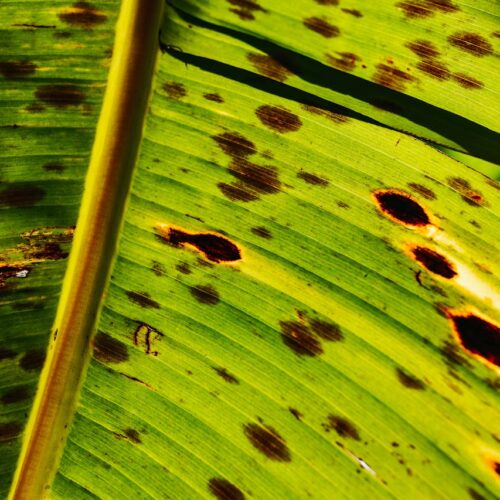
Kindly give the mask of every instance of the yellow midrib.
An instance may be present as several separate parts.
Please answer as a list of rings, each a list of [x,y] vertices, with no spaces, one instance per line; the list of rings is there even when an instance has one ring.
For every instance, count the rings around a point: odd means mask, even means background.
[[[102,108],[97,127],[77,226],[54,325],[58,337],[50,344],[46,363],[42,371],[35,399],[25,432],[23,443],[10,493],[8,498],[33,500],[47,496],[61,457],[69,430],[89,357],[89,341],[95,327],[104,291],[108,280],[142,134],[144,118],[150,92],[157,54],[158,36],[164,0],[123,0],[116,29],[114,52]]]

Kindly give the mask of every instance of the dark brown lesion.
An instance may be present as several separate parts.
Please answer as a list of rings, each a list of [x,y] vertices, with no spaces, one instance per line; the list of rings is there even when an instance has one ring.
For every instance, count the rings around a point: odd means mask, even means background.
[[[292,462],[291,453],[284,439],[273,427],[263,424],[250,423],[243,426],[245,436],[256,449],[270,459],[270,460],[282,462]]]
[[[237,487],[233,484],[227,480],[219,477],[213,477],[208,482],[208,488],[212,495],[219,500],[244,500],[245,496],[243,492]]]
[[[326,38],[331,38],[340,36],[340,31],[338,27],[330,23],[327,18],[323,17],[310,17],[304,19],[303,23],[306,28],[317,33],[322,36]]]
[[[258,12],[267,13],[268,11],[261,6],[259,4],[256,0],[225,0],[233,7],[228,10],[237,15],[241,20],[248,21],[255,20],[255,13]]]
[[[35,97],[39,100],[49,105],[59,108],[65,108],[78,106],[84,102],[86,98],[86,96],[82,88],[76,85],[70,84],[51,84],[49,85],[41,85],[35,92]]]
[[[159,309],[160,305],[157,301],[153,300],[148,292],[142,291],[127,291],[126,294],[130,301],[144,308],[148,308]]]
[[[453,279],[457,274],[455,266],[449,259],[440,253],[432,249],[421,246],[415,246],[411,251],[416,261],[429,271],[446,279]]]
[[[423,206],[419,203],[410,195],[404,192],[390,189],[377,190],[373,193],[377,206],[382,213],[394,220],[405,225],[416,227],[421,227],[430,224],[430,218]]]
[[[329,414],[326,422],[321,425],[326,432],[330,432],[330,430],[334,430],[340,437],[345,438],[352,439],[358,441],[362,440],[358,430],[354,423],[345,417],[337,415]]]
[[[103,363],[119,363],[127,361],[129,357],[127,346],[124,343],[104,332],[98,332],[93,341],[93,357],[97,360]]]
[[[456,47],[461,50],[477,57],[482,57],[493,54],[493,47],[490,42],[480,35],[476,33],[464,32],[458,32],[449,36],[448,40],[451,45]]]
[[[488,206],[488,203],[482,194],[482,193],[474,189],[467,180],[461,178],[455,177],[451,177],[447,179],[448,185],[459,193],[464,201],[468,204],[472,206]]]
[[[12,60],[10,61],[6,61],[0,62],[0,73],[7,79],[13,80],[17,80],[29,77],[34,74],[37,68],[37,65],[30,61],[26,60]]]
[[[276,59],[266,54],[248,53],[247,58],[258,72],[263,75],[268,77],[283,83],[292,73],[288,68],[284,66]]]
[[[95,6],[88,2],[80,1],[75,3],[72,7],[64,9],[58,14],[60,20],[76,28],[91,29],[107,21],[107,15],[103,12],[98,10]]]
[[[397,368],[396,371],[397,376],[400,383],[407,388],[415,390],[425,390],[425,383],[421,380],[415,376],[400,368]]]

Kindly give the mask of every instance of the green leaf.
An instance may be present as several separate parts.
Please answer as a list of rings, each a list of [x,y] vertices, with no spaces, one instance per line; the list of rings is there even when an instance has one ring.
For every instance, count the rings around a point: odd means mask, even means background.
[[[410,20],[392,3],[360,8],[363,18],[344,12],[358,6],[322,1],[279,6],[242,0],[178,3],[192,18],[167,6],[144,126],[139,104],[149,92],[148,65],[156,54],[146,44],[156,38],[157,17],[144,11],[137,0],[124,0],[103,109],[97,126],[118,5],[114,2],[63,4],[2,4],[3,68],[18,68],[15,78],[0,79],[4,123],[0,196],[0,324],[5,332],[0,338],[0,482],[2,494],[36,499],[46,487],[53,498],[362,498],[494,498],[498,491],[498,344],[499,340],[498,243],[498,183],[467,166],[463,150],[490,161],[494,150],[488,137],[472,151],[458,134],[446,135],[435,123],[447,118],[452,131],[465,118],[472,134],[492,125],[493,99],[488,85],[478,90],[475,110],[464,106],[469,91],[448,80],[439,89],[419,75],[422,84],[393,92],[394,99],[408,99],[401,91],[447,113],[422,123],[411,114],[387,118],[367,105],[372,95],[351,99],[303,76],[262,71],[264,52],[257,37],[286,48],[290,63],[310,65],[326,50],[301,23],[302,17],[338,14],[338,26],[347,39],[369,48],[363,60],[375,64],[383,48],[373,33],[379,25],[392,34],[386,50],[393,50],[426,28],[433,43],[446,38],[437,21],[443,16],[452,32],[468,16],[484,30],[491,30],[487,5],[458,10]],[[474,59],[474,71],[486,81],[491,57]],[[452,148],[445,154],[394,127]],[[58,89],[58,101],[43,99],[46,86]],[[126,101],[115,115],[112,99]],[[357,67],[351,81],[366,78]],[[78,217],[69,266],[67,256]],[[134,145],[143,132],[137,161]],[[205,21],[232,28],[225,32]],[[108,153],[118,161],[102,162]]]

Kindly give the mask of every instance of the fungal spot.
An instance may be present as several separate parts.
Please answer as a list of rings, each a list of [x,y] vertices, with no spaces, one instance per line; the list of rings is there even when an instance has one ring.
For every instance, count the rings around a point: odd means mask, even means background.
[[[252,233],[262,238],[267,239],[272,239],[272,234],[268,228],[261,226],[258,227],[252,227],[251,230]]]
[[[472,488],[468,488],[468,490],[467,490],[472,500],[486,500],[486,498],[482,495]]]
[[[296,131],[302,126],[302,122],[298,116],[281,106],[262,105],[256,111],[256,115],[264,125],[271,129],[282,133]]]
[[[310,173],[302,170],[297,173],[297,177],[309,184],[325,187],[329,185],[329,181],[328,180],[316,175],[317,174]]]
[[[408,195],[404,193],[388,190],[378,190],[374,194],[379,209],[386,215],[397,221],[406,225],[418,227],[430,224],[430,219],[423,207]]]
[[[81,1],[74,4],[73,7],[65,9],[58,14],[60,20],[68,24],[77,28],[91,29],[98,25],[103,23],[107,20],[107,16],[90,3],[83,1]]]
[[[157,261],[152,261],[152,265],[151,269],[156,276],[161,277],[165,275],[166,274],[166,270],[163,264]]]
[[[145,354],[150,355],[156,356],[160,353],[156,350],[158,342],[160,342],[164,336],[164,334],[152,327],[146,324],[140,324],[134,332],[133,337],[134,346],[135,345],[143,350]]]
[[[45,110],[45,107],[43,106],[39,103],[34,103],[27,106],[26,106],[25,110],[30,113],[39,113]]]
[[[316,2],[317,3],[321,5],[333,6],[337,6],[339,4],[339,0],[315,0]]]
[[[103,332],[98,332],[94,340],[94,344],[93,357],[99,361],[105,363],[118,363],[127,361],[129,357],[127,346],[122,342]]]
[[[209,285],[197,285],[190,288],[190,292],[195,299],[199,302],[203,304],[210,305],[217,305],[220,301],[220,296],[217,290],[213,286]]]
[[[283,437],[273,428],[269,426],[251,423],[244,426],[244,431],[245,435],[253,446],[271,460],[282,462],[291,462],[291,454]]]
[[[130,300],[141,307],[146,308],[151,308],[158,309],[160,308],[160,304],[154,300],[150,298],[149,293],[145,292],[141,292],[127,291],[126,293],[129,299]]]
[[[412,252],[417,262],[418,262],[429,271],[442,277],[447,279],[451,279],[457,275],[457,273],[454,266],[446,257],[435,251],[425,247],[418,246],[412,249]]]
[[[359,433],[355,425],[351,421],[344,417],[331,414],[327,418],[327,422],[322,424],[323,427],[326,432],[333,430],[341,437],[344,438],[353,439],[357,441],[361,440]]]
[[[449,43],[463,51],[468,53],[477,57],[482,57],[493,54],[493,48],[490,42],[488,42],[485,38],[478,34],[466,32],[458,32],[448,37]]]
[[[457,365],[465,367],[471,367],[471,364],[468,359],[464,357],[458,346],[454,343],[449,341],[445,341],[441,347],[440,351],[444,358],[446,363],[450,366]]]
[[[293,321],[281,321],[280,325],[282,333],[281,336],[284,344],[298,355],[303,356],[314,357],[323,354],[323,349],[317,337],[310,331],[308,327],[301,323]]]
[[[35,349],[26,352],[22,357],[19,362],[21,368],[26,371],[40,371],[42,368],[45,360],[46,354],[45,350],[41,349]]]
[[[259,73],[270,78],[283,83],[292,73],[288,69],[275,59],[269,55],[254,53],[248,53],[247,58],[249,61]]]
[[[291,414],[293,415],[296,420],[301,421],[303,415],[299,410],[295,408],[289,407],[288,409]]]
[[[62,164],[58,162],[52,161],[54,162],[49,162],[43,165],[42,167],[45,171],[50,172],[60,173],[64,172],[65,168],[66,167]]]
[[[13,440],[17,438],[21,434],[22,430],[21,424],[17,422],[13,421],[14,422],[10,422],[0,423],[0,443],[5,443]]]
[[[434,60],[425,60],[418,63],[416,67],[421,71],[441,81],[446,80],[450,78],[450,72],[446,66],[442,63],[438,61]]]
[[[239,384],[239,380],[233,375],[225,368],[221,367],[212,367],[217,374],[225,381],[228,383],[233,384]]]
[[[324,340],[334,342],[342,341],[344,337],[339,325],[335,323],[316,319],[311,319],[309,322],[310,326],[314,333]]]
[[[34,185],[26,184],[22,184],[18,185],[9,186],[0,192],[0,207],[21,208],[31,207],[43,200],[46,194],[44,190]]]
[[[322,17],[310,17],[304,19],[303,23],[305,27],[317,33],[326,38],[331,38],[340,36],[340,31],[338,27],[331,24],[326,18]]]
[[[451,76],[461,87],[468,89],[480,89],[484,87],[484,85],[482,82],[471,76],[463,73],[456,73]]]
[[[391,89],[399,91],[403,91],[406,89],[406,85],[412,82],[416,81],[415,77],[408,73],[397,68],[397,67],[384,64],[376,64],[377,71],[373,76],[373,81],[376,83]]]
[[[322,109],[315,106],[310,105],[306,104],[303,104],[302,107],[305,111],[316,115],[323,116],[328,119],[336,123],[344,123],[350,120],[349,118],[339,110],[338,112],[327,110]]]
[[[18,354],[13,351],[8,349],[2,348],[0,348],[0,361],[2,361],[8,359],[12,359],[16,357],[17,355]]]
[[[409,49],[422,59],[431,59],[439,56],[439,52],[433,43],[429,41],[423,40],[416,40],[406,44]]]
[[[225,479],[219,478],[211,478],[208,483],[208,488],[211,493],[219,500],[244,500],[245,496],[241,490],[231,483]]]
[[[157,226],[162,240],[163,241],[177,248],[181,248],[188,246],[202,253],[207,260],[217,263],[226,262],[233,262],[241,259],[241,253],[239,249],[235,244],[225,237],[214,233],[189,233],[176,228],[165,226]]]
[[[345,209],[349,209],[351,207],[346,203],[340,200],[336,202],[336,203],[339,208]]]
[[[186,96],[187,92],[184,85],[181,83],[170,81],[172,82],[167,82],[163,84],[163,89],[167,94],[170,98],[178,100]]]
[[[67,258],[69,254],[68,252],[62,250],[61,246],[57,243],[47,243],[38,247],[34,247],[31,252],[31,258],[35,259],[46,260],[59,260]]]
[[[27,277],[31,269],[30,267],[18,265],[0,264],[0,289],[5,286],[8,279],[15,278],[23,278]]]
[[[410,389],[415,390],[425,390],[425,383],[421,380],[414,376],[399,368],[397,368],[396,371],[398,379],[402,385]]]
[[[226,132],[213,137],[213,138],[217,143],[224,153],[234,158],[243,158],[256,153],[256,149],[253,143],[236,132]]]
[[[224,101],[224,99],[217,93],[206,93],[202,96],[207,100],[218,103],[223,103]]]
[[[27,400],[31,397],[31,393],[26,386],[21,386],[10,390],[5,393],[0,397],[0,401],[5,405],[18,403],[18,402]]]
[[[114,436],[118,439],[126,439],[136,444],[138,444],[142,443],[139,432],[137,430],[130,428],[128,428],[123,431],[123,434],[115,433],[114,432]]]
[[[359,18],[363,17],[363,15],[360,11],[356,9],[352,9],[342,8],[341,11],[345,13],[353,16],[357,18]]]
[[[450,315],[450,319],[454,330],[463,348],[467,351],[496,366],[500,366],[500,328],[491,322],[474,314],[466,314],[464,315]]]
[[[37,66],[33,63],[24,59],[23,61],[6,61],[0,62],[0,72],[6,79],[15,80],[26,78],[30,76],[35,73]]]
[[[453,4],[452,0],[407,0],[396,4],[403,12],[406,18],[422,18],[431,16],[435,13],[451,13],[460,10],[457,5]]]
[[[255,0],[226,0],[229,4],[235,6],[235,8],[228,9],[233,13],[237,15],[240,19],[245,21],[254,20],[255,18],[254,12],[258,12],[267,13],[268,11],[260,6]]]
[[[416,183],[410,183],[409,182],[408,187],[423,197],[429,200],[435,200],[436,196],[434,192],[430,189],[420,184]]]
[[[334,56],[330,54],[326,54],[326,58],[329,65],[343,71],[350,72],[354,70],[356,66],[356,62],[361,60],[360,57],[353,53],[347,52],[336,52],[337,56]]]
[[[497,190],[500,190],[500,182],[497,181],[493,179],[488,178],[487,180],[486,178],[486,183],[492,187]]]
[[[53,33],[53,36],[54,38],[63,39],[71,38],[72,37],[72,33],[71,32],[63,31],[61,32],[57,32]]]
[[[459,192],[463,200],[467,203],[472,206],[484,206],[488,204],[481,193],[473,189],[467,180],[455,177],[453,178],[448,178],[447,181],[449,186],[453,189]]]
[[[190,266],[187,262],[183,262],[176,265],[176,269],[183,274],[188,275],[192,273]]]
[[[56,85],[45,85],[38,87],[35,93],[36,97],[47,104],[59,108],[66,108],[72,106],[79,106],[85,99],[85,95],[80,87],[69,84],[60,84]]]

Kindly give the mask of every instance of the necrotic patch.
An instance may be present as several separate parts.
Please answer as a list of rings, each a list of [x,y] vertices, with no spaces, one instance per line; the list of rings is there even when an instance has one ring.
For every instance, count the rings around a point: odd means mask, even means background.
[[[455,267],[446,257],[431,249],[422,246],[418,246],[412,249],[412,252],[416,260],[424,267],[431,272],[447,279],[451,279],[457,275]]]
[[[0,207],[4,206],[12,208],[23,208],[30,207],[35,205],[45,198],[46,192],[36,185],[24,184],[19,185],[13,185],[8,187],[1,192],[0,193]]]
[[[222,367],[212,367],[215,372],[225,381],[228,383],[233,384],[239,384],[239,382],[237,378],[229,372],[226,368]]]
[[[484,87],[484,83],[471,76],[463,73],[456,73],[451,76],[458,84],[464,88],[469,89],[480,89]]]
[[[167,82],[163,84],[163,89],[169,97],[173,99],[178,100],[186,96],[187,92],[183,84],[178,82]]]
[[[160,307],[159,303],[154,300],[150,297],[149,293],[143,292],[127,291],[126,293],[129,299],[136,304],[144,308],[150,308],[159,309]]]
[[[274,58],[266,54],[248,53],[247,58],[258,72],[263,75],[283,83],[292,73],[289,70]]]
[[[58,108],[65,108],[71,106],[78,106],[85,100],[85,96],[81,88],[75,85],[67,84],[60,84],[56,85],[45,85],[41,86],[36,90],[35,95],[38,99],[48,104]]]
[[[467,180],[460,178],[454,177],[447,179],[448,185],[453,189],[459,192],[463,200],[467,203],[472,206],[483,206],[488,205],[482,194],[478,191],[473,189],[469,182]]]
[[[267,239],[272,239],[272,234],[269,229],[263,226],[257,226],[259,227],[255,227],[251,228],[251,232],[256,235],[262,238]]]
[[[417,63],[417,68],[421,71],[431,76],[436,79],[441,81],[449,79],[451,74],[448,68],[442,63],[438,61],[434,60],[425,60]]]
[[[95,337],[94,342],[94,348],[93,355],[95,359],[104,363],[120,363],[128,360],[128,351],[126,345],[120,341],[103,332],[99,332]]]
[[[265,126],[281,133],[296,131],[302,126],[302,122],[298,116],[281,106],[263,105],[256,110],[256,115]]]
[[[409,183],[408,186],[412,190],[428,200],[432,200],[436,199],[436,196],[434,192],[430,189],[420,184],[416,183]]]
[[[358,431],[355,425],[351,421],[344,417],[336,415],[330,414],[327,418],[327,422],[323,424],[323,428],[328,432],[331,430],[335,430],[335,431],[340,437],[352,439],[359,441],[361,439]]]
[[[433,43],[429,41],[425,40],[415,40],[405,45],[419,57],[424,59],[429,58],[434,58],[439,56],[439,52]]]
[[[253,423],[244,425],[244,431],[245,435],[254,447],[271,460],[283,462],[291,462],[291,454],[282,436],[273,428],[269,426],[263,426]]]
[[[81,28],[90,29],[98,25],[103,23],[107,20],[107,16],[102,12],[96,9],[97,8],[90,3],[83,1],[74,4],[72,8],[65,9],[58,14],[60,20],[74,27]]]
[[[219,500],[244,500],[245,496],[241,490],[231,483],[225,479],[221,478],[211,478],[208,483],[208,488],[211,493]]]
[[[297,173],[297,177],[309,184],[325,187],[329,185],[329,181],[315,174],[311,173],[302,170]]]
[[[406,89],[406,85],[417,80],[412,75],[407,72],[401,70],[396,67],[381,63],[376,65],[377,70],[372,79],[375,83],[397,91],[403,91]]]
[[[428,225],[430,221],[429,217],[423,207],[409,195],[405,193],[389,190],[381,190],[374,193],[378,207],[384,214],[389,216],[397,221],[406,225],[418,227]]]
[[[37,66],[33,63],[29,61],[25,60],[19,61],[8,61],[0,62],[0,73],[7,79],[15,80],[29,77],[30,76],[35,73]]]
[[[217,93],[206,93],[202,96],[207,100],[218,103],[223,103],[224,101],[224,99]]]
[[[338,27],[331,24],[326,18],[322,17],[310,17],[304,19],[303,23],[305,27],[317,33],[326,38],[331,38],[340,36],[340,31]]]
[[[20,435],[22,430],[22,426],[17,422],[14,421],[10,422],[0,423],[0,443],[3,443],[11,441],[15,439]]]
[[[218,292],[213,286],[209,285],[197,285],[190,288],[190,292],[195,299],[199,302],[203,304],[210,305],[215,305],[220,302],[220,297]]]
[[[477,57],[482,57],[493,54],[493,47],[490,42],[480,35],[475,33],[465,32],[458,32],[449,36],[448,39],[449,43],[463,51],[468,53]]]
[[[256,19],[254,13],[257,12],[267,13],[267,10],[263,8],[254,0],[225,0],[230,4],[236,8],[230,8],[229,11],[235,14],[242,20],[247,21]]]
[[[310,331],[308,327],[299,322],[293,321],[281,321],[280,324],[282,334],[281,335],[284,344],[292,350],[296,355],[314,357],[323,353],[323,349],[319,341],[314,333]]]
[[[355,54],[350,52],[336,52],[337,56],[326,54],[326,59],[329,65],[333,67],[343,71],[350,72],[354,70],[357,62],[361,60],[361,58]]]
[[[39,371],[42,369],[45,359],[46,355],[46,351],[42,349],[34,349],[26,352],[20,360],[19,364],[22,369],[26,371]]]
[[[397,377],[401,384],[407,388],[415,390],[425,390],[425,385],[423,381],[401,369],[397,367],[396,371]]]
[[[311,328],[318,336],[324,340],[334,342],[342,341],[344,337],[339,325],[335,323],[327,321],[315,319],[311,319],[309,322]]]

